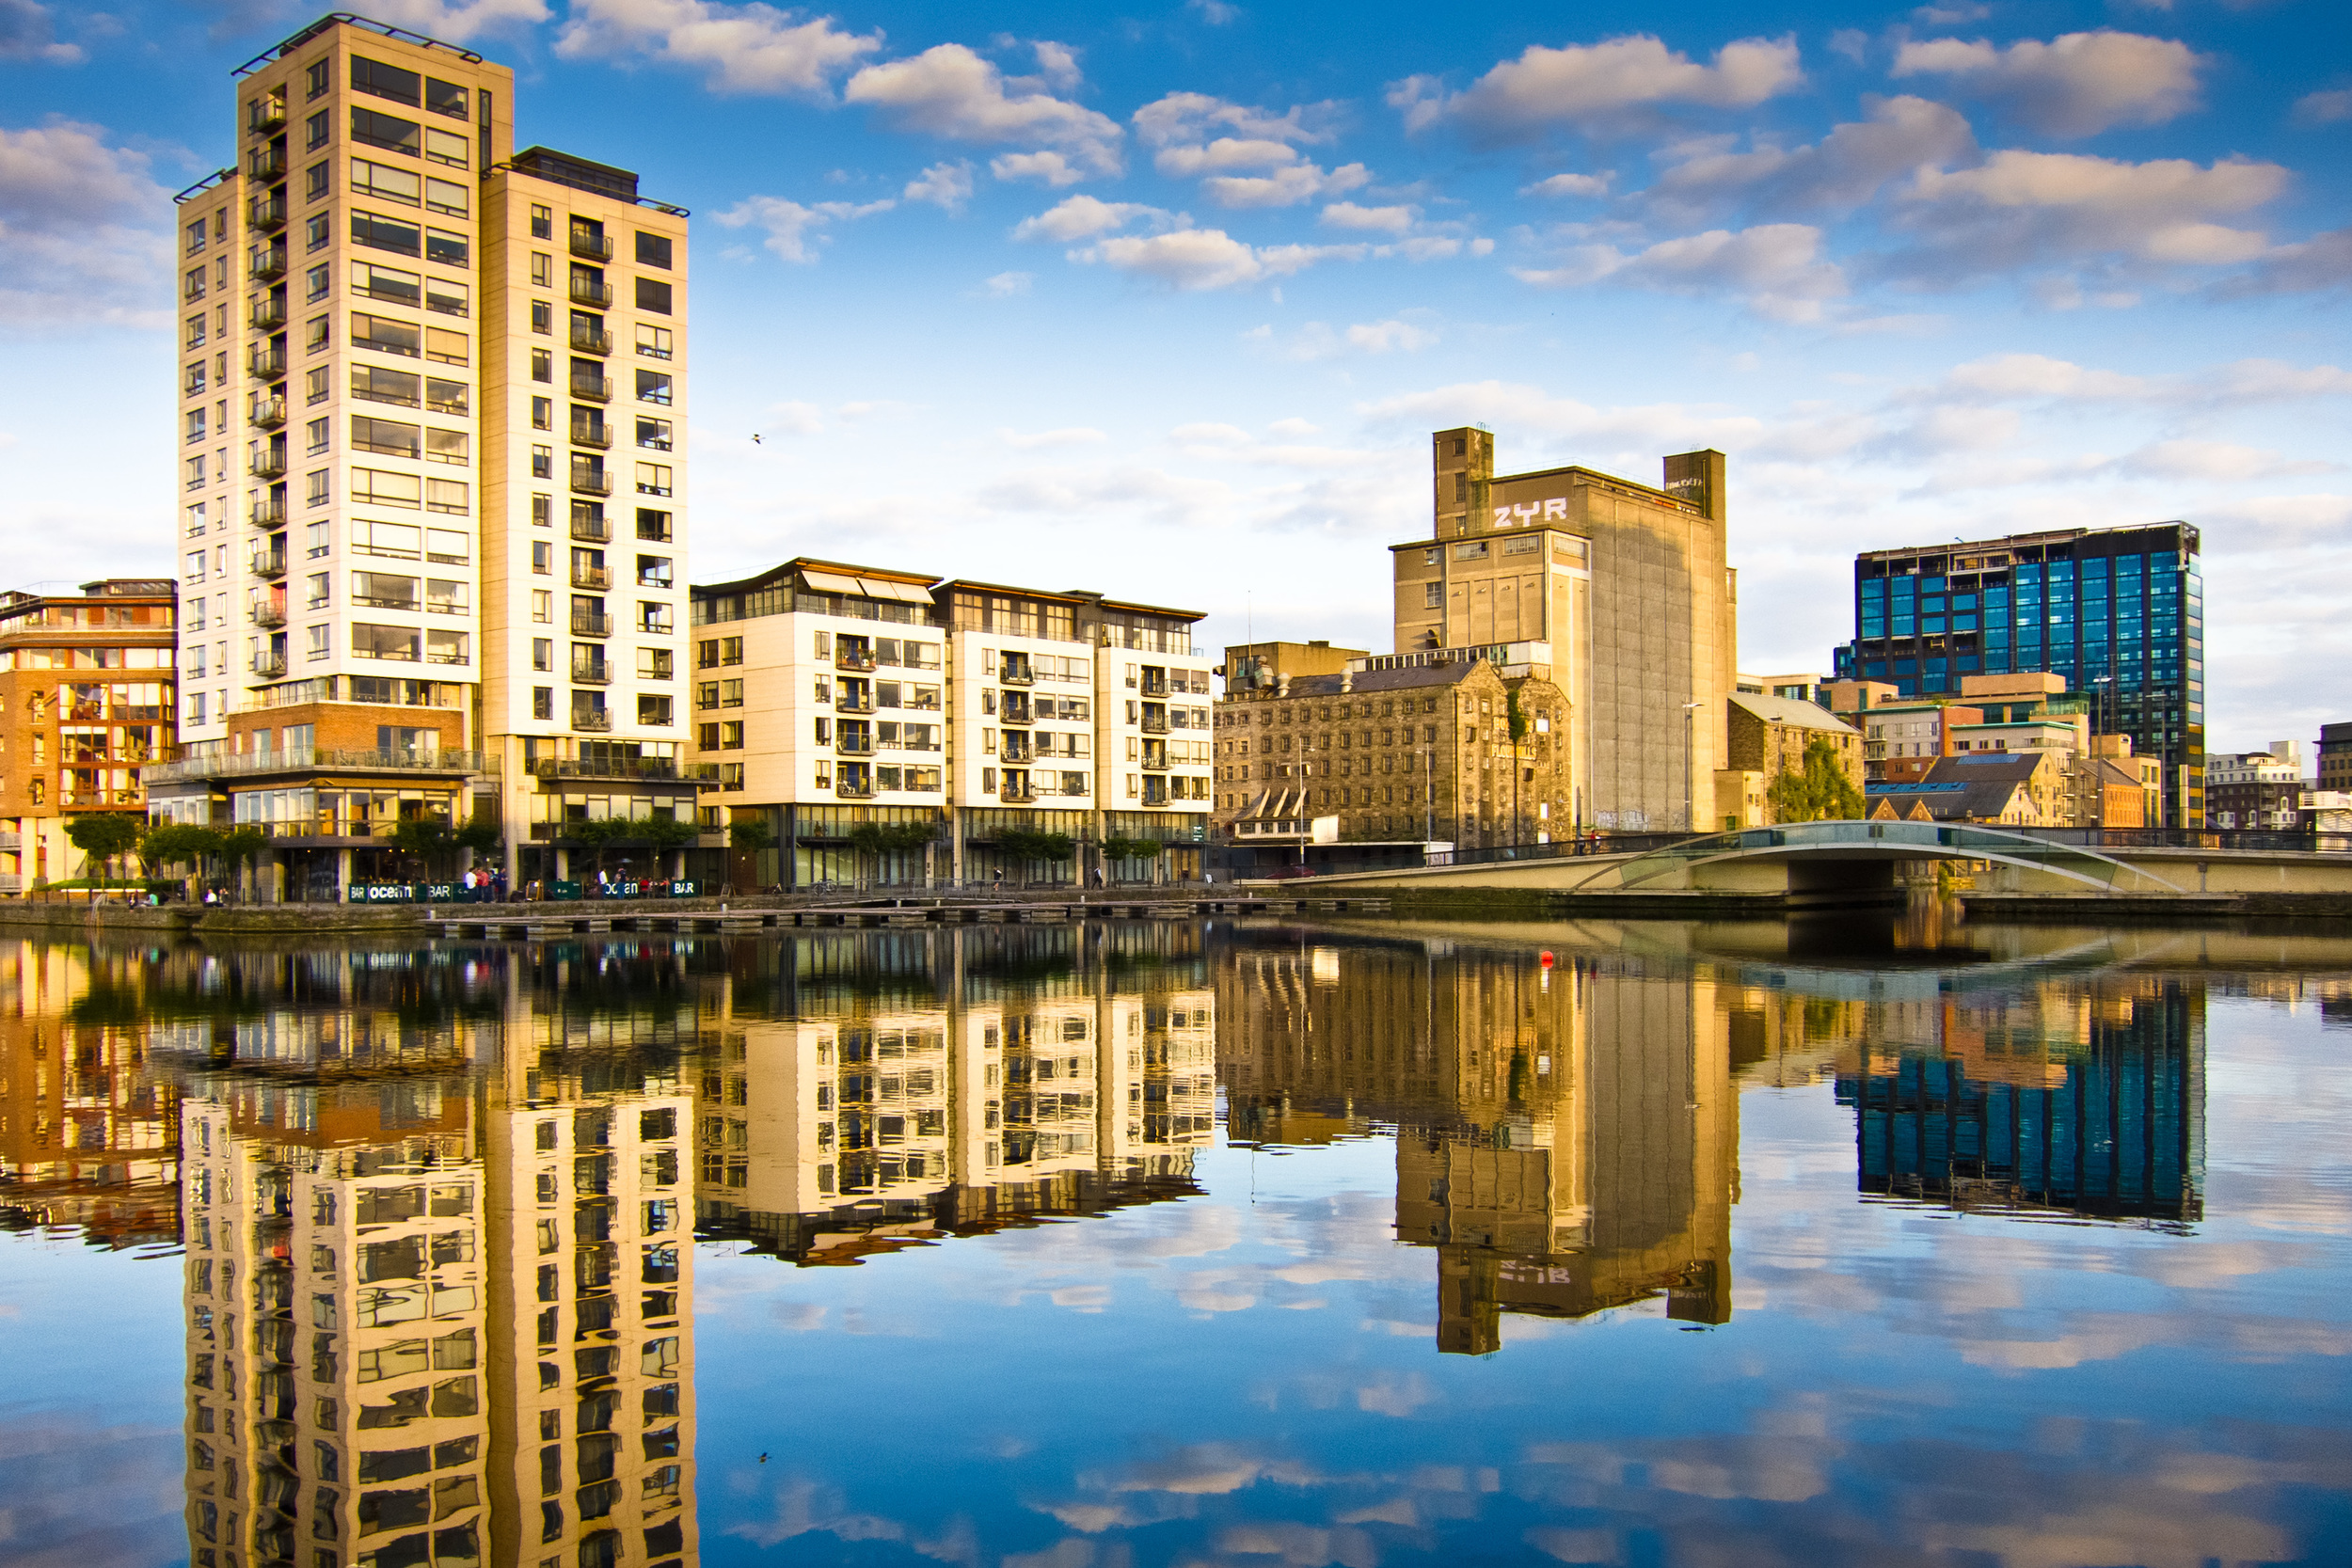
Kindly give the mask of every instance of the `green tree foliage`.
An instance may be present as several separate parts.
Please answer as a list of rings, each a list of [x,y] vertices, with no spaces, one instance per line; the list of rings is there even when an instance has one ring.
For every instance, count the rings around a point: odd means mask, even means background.
[[[109,813],[73,817],[67,822],[67,837],[89,860],[105,869],[138,843],[142,832],[140,819],[126,813]]]
[[[429,878],[449,851],[453,837],[448,825],[436,819],[412,816],[396,821],[389,837],[395,848],[422,862]]]
[[[502,851],[504,840],[502,826],[494,816],[477,816],[456,830],[452,836],[455,847],[472,851],[477,857],[496,854]]]
[[[755,852],[771,848],[776,840],[771,822],[765,816],[754,816],[732,822],[727,829],[728,841],[734,849]]]
[[[268,836],[259,825],[248,823],[232,827],[220,834],[217,852],[232,879],[241,867],[255,863],[267,847]]]
[[[1134,860],[1156,858],[1162,852],[1163,843],[1157,839],[1140,838],[1106,837],[1101,843],[1101,850],[1106,860]]]
[[[1783,823],[1860,819],[1865,816],[1866,804],[1862,791],[1854,785],[1838,759],[1836,748],[1826,736],[1816,736],[1808,741],[1803,757],[1802,771],[1786,769],[1769,784],[1767,797],[1775,821]]]
[[[138,846],[138,856],[150,874],[159,868],[179,863],[197,869],[205,858],[219,854],[222,835],[212,828],[194,824],[162,823],[151,827]]]
[[[1055,832],[1042,832],[1008,828],[997,834],[997,846],[1008,857],[1022,863],[1055,863],[1071,861],[1075,851],[1075,843],[1069,834]]]
[[[1530,731],[1531,723],[1521,707],[1518,689],[1508,691],[1506,709],[1509,738],[1515,743],[1524,740]]]
[[[612,817],[565,823],[564,835],[591,849],[599,874],[604,870],[607,852],[618,846],[643,843],[663,853],[682,847],[698,837],[701,830],[694,822],[666,816],[656,815],[632,818]]]

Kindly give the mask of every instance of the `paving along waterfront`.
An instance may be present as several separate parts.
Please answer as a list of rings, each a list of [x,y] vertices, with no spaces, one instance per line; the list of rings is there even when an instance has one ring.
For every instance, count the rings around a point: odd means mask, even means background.
[[[0,1343],[7,1351],[0,1553],[12,1562],[301,1568],[810,1562],[1100,1565],[1446,1561],[1954,1564],[2340,1562],[2352,1548],[2352,1171],[2344,1155],[2352,938],[2295,925],[2127,929],[1960,925],[1918,907],[1793,922],[1476,924],[1252,918],[299,947],[12,937],[0,944]]]

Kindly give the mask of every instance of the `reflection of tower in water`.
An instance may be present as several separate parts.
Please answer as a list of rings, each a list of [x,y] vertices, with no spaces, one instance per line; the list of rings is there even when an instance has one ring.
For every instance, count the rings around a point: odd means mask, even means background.
[[[183,1131],[191,1157],[183,1191],[189,1336],[189,1526],[195,1568],[396,1568],[557,1560],[590,1565],[681,1563],[693,1554],[688,1244],[677,1149],[687,1104],[668,1071],[635,1055],[567,1050],[560,1007],[490,966],[477,986],[369,975],[364,958],[204,960],[236,969],[234,1011],[155,1027],[156,1043],[195,1066]]]
[[[1479,1354],[1500,1348],[1502,1311],[1568,1318],[1663,1295],[1670,1317],[1708,1323],[1729,1314],[1729,1210],[1736,1183],[1736,1108],[1729,1098],[1727,1042],[1708,989],[1682,972],[1652,976],[1634,962],[1584,959],[1547,973],[1530,952],[1447,951],[1407,942],[1289,946],[1238,938],[1217,974],[1227,1029],[1218,1048],[1234,1136],[1278,1142],[1391,1121],[1396,1127],[1398,1238],[1438,1250],[1438,1348]]]

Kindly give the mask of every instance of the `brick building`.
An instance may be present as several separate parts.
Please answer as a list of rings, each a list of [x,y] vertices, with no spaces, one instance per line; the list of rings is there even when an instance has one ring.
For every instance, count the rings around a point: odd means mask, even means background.
[[[1216,706],[1216,824],[1218,836],[1241,845],[1311,841],[1317,818],[1330,818],[1339,842],[1445,841],[1464,847],[1538,842],[1573,832],[1567,698],[1550,680],[1532,674],[1507,679],[1487,660],[1468,658],[1284,679],[1268,689],[1231,692]],[[1514,699],[1524,722],[1520,740],[1509,737]]]
[[[1812,702],[1768,695],[1735,693],[1728,698],[1725,768],[1717,774],[1716,825],[1727,831],[1774,822],[1768,790],[1783,772],[1804,774],[1806,749],[1816,737],[1825,739],[1835,748],[1840,767],[1859,796],[1866,781],[1861,732]]]

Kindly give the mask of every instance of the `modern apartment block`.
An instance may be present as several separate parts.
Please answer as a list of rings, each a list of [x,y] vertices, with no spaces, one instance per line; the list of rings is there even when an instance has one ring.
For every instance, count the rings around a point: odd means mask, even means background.
[[[734,824],[765,819],[776,848],[758,873],[761,883],[800,886],[825,879],[1020,877],[1024,863],[1000,846],[1003,832],[1061,833],[1081,844],[1152,840],[1168,847],[1160,864],[1172,877],[1195,872],[1210,810],[1210,655],[1192,646],[1199,612],[797,557],[754,578],[691,589],[694,767]],[[933,829],[933,841],[869,853],[850,835],[863,826]],[[1111,869],[1133,877],[1149,869],[1139,862]]]
[[[1722,452],[1705,451],[1665,457],[1661,488],[1576,467],[1497,476],[1492,433],[1469,426],[1434,434],[1433,535],[1392,546],[1395,657],[1455,656],[1528,668],[1554,682],[1567,698],[1571,823],[1629,831],[1683,829],[1708,815],[1725,733],[1724,700],[1736,687],[1737,579],[1726,562],[1726,467]]]
[[[2352,722],[2333,722],[2321,725],[2317,748],[2317,783],[2320,790],[2339,793],[2352,790]]]
[[[639,196],[634,173],[540,147],[514,150],[514,72],[470,51],[339,12],[285,40],[235,73],[239,161],[178,198],[180,325],[181,760],[166,816],[262,825],[285,895],[324,897],[387,871],[381,834],[402,816],[457,822],[492,813],[505,825],[509,865],[524,878],[560,875],[561,822],[611,810],[610,780],[631,815],[692,813],[695,791],[680,777],[686,383],[687,214]]]
[[[1966,676],[2047,671],[2091,703],[2093,732],[2129,734],[2137,755],[2159,760],[2169,780],[2163,826],[2195,827],[2203,821],[2204,736],[2202,606],[2199,531],[2184,522],[2137,528],[2057,531],[1989,540],[1864,552],[1855,562],[1853,639],[1835,651],[1839,678],[1891,682],[1905,698],[1960,695]]]
[[[21,894],[40,882],[81,877],[88,868],[65,833],[69,817],[114,812],[145,815],[147,772],[175,745],[174,586],[169,580],[110,578],[83,583],[79,595],[16,592],[0,594],[0,894]]]
[[[2305,776],[2301,743],[2293,740],[2274,741],[2266,752],[2216,754],[2208,759],[2205,772],[2206,829],[2294,832],[2303,826],[2303,795],[2312,788],[2312,781]]]

